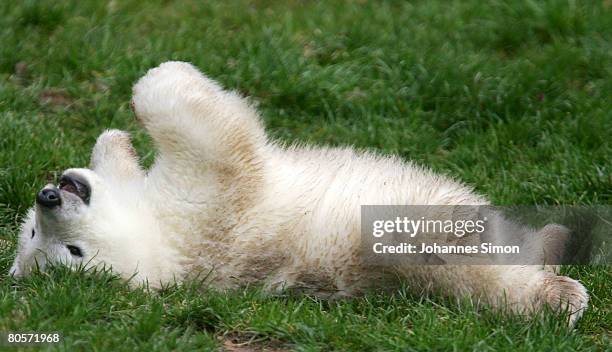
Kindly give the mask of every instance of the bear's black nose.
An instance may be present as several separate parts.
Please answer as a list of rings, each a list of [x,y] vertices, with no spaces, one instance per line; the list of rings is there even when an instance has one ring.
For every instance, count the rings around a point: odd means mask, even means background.
[[[61,200],[59,190],[55,188],[47,188],[42,190],[38,194],[36,198],[36,202],[41,205],[47,207],[52,207],[61,205]]]

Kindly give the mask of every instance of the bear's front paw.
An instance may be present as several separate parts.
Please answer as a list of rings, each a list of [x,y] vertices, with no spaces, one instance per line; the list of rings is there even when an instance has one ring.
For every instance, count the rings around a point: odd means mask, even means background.
[[[102,175],[111,176],[126,177],[141,176],[142,172],[138,160],[138,156],[131,142],[129,133],[118,130],[107,130],[98,137],[92,152],[90,163],[90,168]]]
[[[146,75],[139,80],[133,88],[132,107],[137,118],[142,122],[146,124],[151,122],[155,119],[162,119],[166,120],[181,114],[198,102],[217,93],[218,87],[189,63],[172,61],[164,63],[157,67],[149,70]]]
[[[552,276],[544,280],[541,293],[541,297],[545,303],[553,309],[560,312],[567,312],[569,316],[568,326],[573,327],[578,319],[582,316],[588,305],[589,297],[586,289],[581,283],[566,276]]]

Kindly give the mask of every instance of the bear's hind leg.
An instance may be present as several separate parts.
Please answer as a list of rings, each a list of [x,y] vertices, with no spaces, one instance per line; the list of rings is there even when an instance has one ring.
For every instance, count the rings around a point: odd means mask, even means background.
[[[588,304],[589,297],[585,288],[581,283],[568,277],[556,275],[549,271],[543,270],[541,266],[511,265],[486,265],[462,266],[434,265],[413,267],[409,270],[405,270],[408,282],[418,282],[417,286],[427,287],[429,291],[437,292],[459,298],[468,297],[474,301],[483,301],[496,308],[520,314],[531,314],[538,313],[546,306],[560,313],[568,312],[568,325],[573,326],[582,315]]]

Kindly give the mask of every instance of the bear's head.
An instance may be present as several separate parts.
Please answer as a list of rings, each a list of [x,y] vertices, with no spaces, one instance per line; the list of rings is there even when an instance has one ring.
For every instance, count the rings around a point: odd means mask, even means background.
[[[93,151],[90,168],[72,168],[64,171],[57,184],[48,184],[37,194],[35,204],[29,211],[20,231],[17,255],[9,273],[16,277],[28,275],[35,267],[43,271],[50,263],[67,265],[72,268],[104,266],[126,278],[135,277],[144,280],[162,281],[160,265],[169,266],[163,261],[168,253],[160,253],[163,247],[158,223],[153,215],[147,198],[143,196],[146,178],[138,162],[137,156],[132,147],[127,132],[113,130],[104,132],[99,138]]]

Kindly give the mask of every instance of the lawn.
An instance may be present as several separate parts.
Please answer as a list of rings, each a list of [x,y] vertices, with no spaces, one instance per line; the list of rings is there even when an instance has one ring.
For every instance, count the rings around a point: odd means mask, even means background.
[[[251,97],[261,111],[268,133],[281,140],[327,145],[351,145],[399,155],[471,184],[497,204],[612,204],[612,3],[608,1],[375,1],[316,2],[302,1],[255,1],[202,3],[198,1],[27,1],[0,1],[0,331],[60,331],[65,339],[55,349],[131,351],[137,349],[153,351],[225,348],[230,351],[266,350],[478,350],[482,351],[609,350],[612,342],[612,273],[609,267],[575,266],[563,270],[583,282],[591,293],[591,306],[574,331],[566,329],[551,313],[540,319],[527,319],[457,304],[440,297],[420,297],[403,290],[394,295],[374,293],[364,298],[329,302],[301,296],[267,297],[254,288],[223,294],[192,285],[167,288],[157,293],[131,289],[108,273],[72,273],[62,267],[17,282],[5,276],[14,255],[18,225],[39,189],[68,167],[87,165],[94,138],[106,128],[129,129],[146,164],[154,158],[150,141],[135,121],[129,107],[132,84],[150,68],[170,59],[190,61],[224,85]]]

